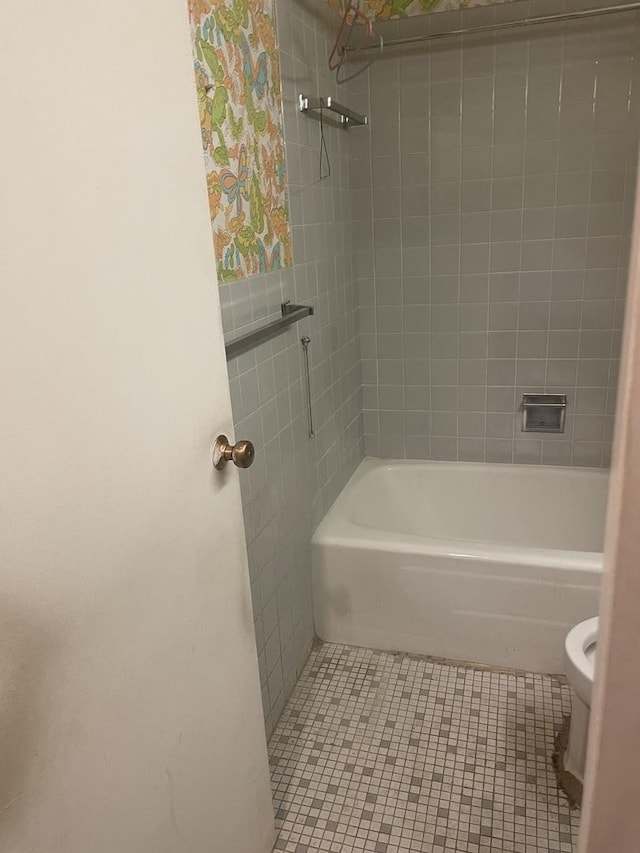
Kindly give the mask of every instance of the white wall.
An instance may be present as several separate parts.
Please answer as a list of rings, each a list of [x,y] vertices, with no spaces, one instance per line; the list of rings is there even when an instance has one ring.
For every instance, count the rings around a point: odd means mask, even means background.
[[[271,849],[272,814],[237,473],[214,479],[208,455],[212,434],[232,427],[194,90],[186,4],[143,0],[34,6],[9,0],[2,5],[0,184],[2,188],[0,362],[0,849],[5,853],[228,853]]]

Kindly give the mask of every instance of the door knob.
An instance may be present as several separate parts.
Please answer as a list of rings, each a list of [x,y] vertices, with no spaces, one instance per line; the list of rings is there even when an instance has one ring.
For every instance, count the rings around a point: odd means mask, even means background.
[[[213,460],[213,465],[216,470],[221,470],[226,466],[227,462],[231,461],[239,468],[249,468],[253,462],[255,455],[255,450],[254,446],[250,441],[244,440],[240,440],[234,445],[229,444],[228,437],[222,434],[215,439],[212,456]]]

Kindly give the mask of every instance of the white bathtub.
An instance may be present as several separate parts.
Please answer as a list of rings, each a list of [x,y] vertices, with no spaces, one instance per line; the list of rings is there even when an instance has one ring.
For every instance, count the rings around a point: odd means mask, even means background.
[[[361,464],[316,531],[312,540],[314,602],[317,635],[322,639],[338,643],[423,654],[543,672],[562,672],[564,636],[573,625],[597,613],[608,472],[591,469],[439,462],[401,462],[367,459]]]

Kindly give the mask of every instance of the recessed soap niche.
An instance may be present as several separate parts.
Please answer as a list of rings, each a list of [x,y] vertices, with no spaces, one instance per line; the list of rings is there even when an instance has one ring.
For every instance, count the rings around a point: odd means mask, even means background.
[[[522,432],[551,433],[564,433],[567,402],[567,394],[552,394],[524,393],[522,407]]]

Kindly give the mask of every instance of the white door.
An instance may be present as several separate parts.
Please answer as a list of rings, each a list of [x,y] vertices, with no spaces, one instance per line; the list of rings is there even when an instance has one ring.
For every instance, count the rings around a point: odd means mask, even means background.
[[[213,437],[232,425],[203,168],[185,1],[121,0],[37,4],[5,0],[0,9],[0,289],[0,850],[6,853],[256,853],[270,849],[274,834],[239,494],[239,469],[213,472],[208,451]]]

